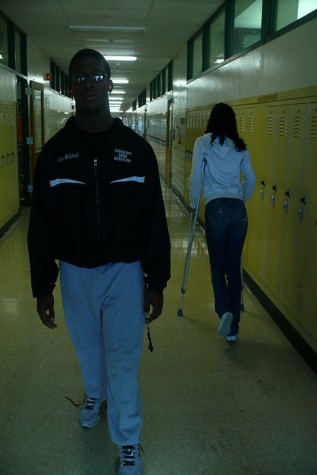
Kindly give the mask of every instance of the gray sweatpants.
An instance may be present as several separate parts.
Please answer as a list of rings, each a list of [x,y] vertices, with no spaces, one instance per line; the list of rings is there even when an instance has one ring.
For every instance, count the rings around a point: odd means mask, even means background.
[[[144,277],[140,262],[110,264],[91,269],[74,266],[60,261],[60,274],[62,297],[66,323],[80,364],[85,391],[88,396],[107,400],[107,418],[110,435],[113,442],[119,445],[136,444],[140,443],[142,419],[138,374],[144,331]]]

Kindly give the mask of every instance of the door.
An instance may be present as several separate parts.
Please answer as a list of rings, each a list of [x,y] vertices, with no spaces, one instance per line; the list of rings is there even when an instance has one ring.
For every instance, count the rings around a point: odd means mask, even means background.
[[[172,151],[172,100],[169,100],[168,103],[167,113],[166,130],[166,145],[165,178],[166,184],[169,188],[171,185],[171,173]]]
[[[44,85],[33,81],[32,80],[30,85],[32,92],[30,99],[30,133],[32,138],[31,149],[31,182],[33,182],[33,179],[36,162],[45,140],[44,123]]]

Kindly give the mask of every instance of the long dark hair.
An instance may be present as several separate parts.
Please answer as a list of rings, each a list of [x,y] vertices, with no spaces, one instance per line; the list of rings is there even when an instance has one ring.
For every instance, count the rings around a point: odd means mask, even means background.
[[[237,151],[241,151],[246,150],[246,145],[242,138],[240,138],[237,129],[236,117],[234,112],[232,108],[227,104],[223,103],[218,103],[212,108],[205,133],[211,133],[211,144],[218,138],[222,146],[226,137],[230,138],[234,143]]]

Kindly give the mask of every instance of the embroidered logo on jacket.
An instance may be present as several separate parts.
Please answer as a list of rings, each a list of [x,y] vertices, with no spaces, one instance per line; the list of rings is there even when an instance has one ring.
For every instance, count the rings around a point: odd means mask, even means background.
[[[80,156],[79,152],[75,153],[67,153],[63,156],[58,157],[58,163],[62,162],[66,160],[72,159],[76,159],[80,157]]]
[[[114,159],[115,161],[119,161],[127,163],[131,163],[131,157],[132,153],[128,151],[126,151],[119,149],[115,148],[114,151],[115,152]]]

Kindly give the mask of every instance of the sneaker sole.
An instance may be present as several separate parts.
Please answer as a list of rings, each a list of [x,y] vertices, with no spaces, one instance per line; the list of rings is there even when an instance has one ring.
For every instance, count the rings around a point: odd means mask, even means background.
[[[96,426],[100,419],[100,413],[97,419],[93,424],[85,423],[86,422],[82,423],[83,422],[79,421],[80,422],[80,426],[84,428],[90,429]]]
[[[220,321],[217,332],[218,336],[224,336],[228,335],[229,332],[230,334],[232,319],[233,321],[233,316],[231,313],[227,312],[227,313],[223,315]]]
[[[237,340],[237,336],[233,335],[235,336],[225,336],[225,338],[229,343],[236,342]]]

